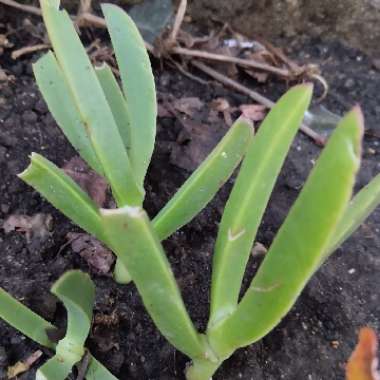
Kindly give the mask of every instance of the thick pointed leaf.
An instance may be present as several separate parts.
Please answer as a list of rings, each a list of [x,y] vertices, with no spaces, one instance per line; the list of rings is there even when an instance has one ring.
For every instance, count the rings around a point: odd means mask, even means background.
[[[358,107],[348,114],[339,125],[322,153],[298,198],[290,211],[244,297],[233,314],[209,332],[209,338],[213,347],[221,354],[229,355],[234,349],[253,343],[264,336],[275,327],[288,312],[317,268],[345,211],[351,197],[356,173],[360,164],[361,142],[363,127],[362,115]]]
[[[380,175],[377,175],[374,179],[357,194],[351,201],[341,221],[338,226],[333,238],[332,242],[327,252],[326,257],[328,256],[346,240],[365,220],[376,208],[380,203]]]
[[[53,330],[55,327],[18,301],[0,287],[0,318],[29,338],[42,345],[49,348],[54,348],[54,343],[50,341],[45,330]]]
[[[90,359],[90,361],[85,377],[88,380],[118,380],[115,376],[94,357],[91,354]]]
[[[195,329],[188,315],[175,279],[166,256],[156,234],[155,234],[144,210],[139,207],[126,207],[120,209],[110,210],[101,210],[104,221],[104,228],[108,238],[113,244],[116,254],[128,269],[150,315],[163,335],[178,349],[191,357],[202,357],[205,353],[201,338]]]
[[[127,150],[128,154],[130,154],[131,144],[131,139],[130,124],[126,101],[122,92],[114,76],[110,67],[106,63],[100,67],[95,68],[96,73],[105,95],[109,105],[110,106],[119,131],[121,137],[123,141],[124,145]]]
[[[131,141],[129,155],[138,184],[143,186],[144,178],[151,159],[154,146],[156,131],[157,101],[156,103],[155,85],[149,58],[145,46],[144,42],[136,26],[130,17],[120,8],[114,5],[108,4],[104,4],[102,8],[115,52],[122,81],[123,90],[127,103],[129,118],[131,125]]]
[[[161,240],[165,239],[178,229],[192,220],[207,204],[215,195],[220,188],[231,175],[240,162],[246,150],[248,144],[253,134],[253,126],[247,121],[243,119],[239,119],[196,171],[194,172],[153,220],[154,229]]]
[[[37,84],[48,106],[49,110],[67,138],[73,146],[87,163],[96,171],[103,176],[103,170],[90,141],[85,125],[81,118],[81,115],[73,98],[70,89],[52,51],[44,55],[33,65],[33,69]]]
[[[283,96],[273,108],[264,121],[249,147],[233,189],[225,208],[219,229],[214,255],[211,294],[211,309],[210,326],[234,311],[237,305],[240,289],[246,266],[255,237],[275,183],[290,146],[302,120],[311,98],[313,88],[309,85],[301,85],[292,89]]]
[[[101,218],[97,205],[92,200],[70,177],[48,160],[39,154],[33,153],[31,156],[31,164],[23,173],[19,174],[20,178],[34,188],[54,206],[80,227],[96,237],[100,240],[104,241]]]
[[[65,337],[59,341],[56,347],[56,354],[37,370],[36,380],[65,380],[72,370],[73,366],[81,360],[85,352],[84,345],[90,330],[92,317],[92,313],[95,297],[95,286],[88,275],[78,270],[74,270],[65,273],[52,287],[51,292],[57,296],[64,304],[67,311],[67,329]]]
[[[85,125],[94,149],[110,184],[115,198],[119,206],[127,204],[134,205],[141,205],[143,197],[143,189],[136,183],[130,162],[111,110],[89,59],[76,32],[73,24],[67,12],[58,10],[55,0],[51,5],[50,0],[41,0],[41,6],[44,20],[56,57],[73,95],[75,101],[81,114],[81,118]]]
[[[0,288],[0,318],[29,338],[45,347],[52,349],[56,348],[56,344],[50,341],[46,332],[48,330],[52,331],[57,328],[18,301],[9,294]],[[86,380],[118,380],[107,369],[90,354],[90,360],[88,369],[86,373]]]

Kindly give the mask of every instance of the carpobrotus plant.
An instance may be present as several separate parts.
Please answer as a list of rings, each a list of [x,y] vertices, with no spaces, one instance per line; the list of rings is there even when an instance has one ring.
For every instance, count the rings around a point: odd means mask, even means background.
[[[312,87],[306,84],[295,87],[281,98],[262,123],[256,136],[252,138],[252,127],[248,121],[239,119],[207,159],[156,217],[151,221],[142,206],[144,195],[143,183],[153,148],[155,132],[155,99],[153,79],[143,41],[130,18],[120,9],[111,5],[102,6],[118,62],[123,86],[122,92],[107,65],[94,70],[66,13],[59,10],[57,1],[41,0],[43,15],[54,50],[40,59],[34,68],[38,84],[52,113],[70,141],[92,168],[108,180],[117,205],[116,209],[98,209],[89,197],[56,166],[39,155],[33,154],[31,166],[20,176],[81,227],[93,234],[109,246],[118,257],[117,278],[125,280],[128,271],[140,294],[147,310],[161,333],[179,350],[192,359],[186,371],[187,380],[207,380],[236,349],[254,343],[270,332],[288,312],[311,277],[327,258],[360,224],[380,202],[380,177],[376,178],[352,200],[352,192],[360,162],[363,124],[361,111],[357,106],[343,118],[316,163],[298,198],[292,207],[245,294],[239,299],[243,277],[254,240],[275,183],[288,151],[312,97]],[[188,314],[161,242],[177,229],[192,219],[207,203],[240,162],[243,155],[243,162],[221,220],[214,253],[211,287],[211,309],[206,332],[197,332]]]

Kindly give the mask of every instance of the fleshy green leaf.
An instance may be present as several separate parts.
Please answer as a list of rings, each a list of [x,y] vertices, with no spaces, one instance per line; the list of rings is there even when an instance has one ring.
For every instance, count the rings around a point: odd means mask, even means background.
[[[136,183],[130,162],[116,123],[91,63],[84,49],[67,12],[58,10],[54,1],[54,6],[47,0],[41,0],[41,5],[44,21],[59,64],[72,93],[74,99],[81,114],[81,119],[85,125],[89,138],[111,186],[115,198],[119,206],[127,204],[132,205],[141,205],[143,197],[143,188]]]
[[[234,187],[225,208],[219,229],[214,255],[211,294],[211,313],[209,325],[212,325],[228,315],[236,309],[239,294],[243,277],[255,236],[275,183],[292,141],[299,127],[312,96],[312,87],[308,85],[302,85],[293,88],[283,96],[273,108],[263,122],[258,132],[250,144]]]
[[[326,255],[326,258],[348,238],[352,235],[355,231],[376,208],[380,203],[380,175],[377,175],[371,182],[360,191],[358,193],[351,201],[341,221],[338,226]]]
[[[84,345],[89,333],[92,319],[92,313],[95,297],[95,286],[88,275],[80,271],[67,271],[52,287],[51,292],[57,296],[64,304],[67,311],[67,329],[65,337],[56,345],[56,354],[37,370],[36,380],[65,380],[72,370],[73,366],[81,360],[85,352]]]
[[[245,295],[232,315],[210,330],[208,335],[212,346],[220,353],[228,356],[235,349],[252,343],[263,337],[277,325],[290,309],[314,272],[317,268],[345,211],[351,196],[356,174],[360,164],[362,125],[362,116],[359,108],[356,108],[344,118],[328,142],[298,198],[289,213]]]
[[[31,164],[23,173],[19,174],[20,178],[34,188],[54,206],[66,215],[70,219],[79,226],[100,240],[104,241],[101,218],[97,205],[92,200],[70,177],[48,160],[39,154],[33,153],[31,156]]]
[[[109,240],[113,242],[115,253],[128,269],[150,315],[163,335],[178,349],[191,357],[199,357],[205,354],[201,338],[195,329],[188,315],[175,279],[166,256],[156,234],[155,234],[144,210],[139,207],[126,207],[113,210],[101,210],[104,221],[104,228]]]
[[[103,4],[102,8],[115,52],[122,81],[123,90],[127,103],[129,118],[131,125],[131,139],[129,155],[136,178],[138,184],[143,186],[144,178],[151,159],[155,141],[157,108],[154,79],[149,59],[144,42],[136,26],[130,17],[120,8],[114,5],[108,4]]]
[[[110,106],[120,134],[127,152],[130,153],[131,146],[130,128],[130,124],[126,101],[120,88],[113,74],[111,68],[106,64],[104,64],[100,67],[95,67],[96,74],[102,87],[107,100]]]
[[[230,176],[241,160],[245,152],[253,133],[253,126],[247,121],[243,119],[239,119],[231,128],[225,136],[207,158],[189,178],[153,220],[153,226],[159,238],[163,240],[169,236],[179,228],[191,221],[206,205]]]
[[[103,169],[97,157],[87,133],[85,125],[81,118],[80,114],[72,96],[70,89],[52,52],[49,52],[44,55],[33,65],[33,69],[37,84],[54,118],[70,142],[86,162],[96,171],[103,176]]]
[[[48,337],[46,331],[49,330],[54,330],[57,328],[18,301],[1,288],[0,289],[0,318],[19,331],[26,336],[45,347],[52,349],[56,347],[55,343],[51,342]],[[118,380],[107,369],[90,354],[90,360],[86,376],[86,380]]]
[[[0,287],[0,318],[34,341],[48,348],[54,348],[54,343],[50,341],[45,330],[53,330],[55,327],[35,313],[14,298]]]
[[[107,368],[102,365],[97,359],[92,356],[91,356],[89,365],[85,376],[87,380],[118,380],[115,376],[110,373]]]

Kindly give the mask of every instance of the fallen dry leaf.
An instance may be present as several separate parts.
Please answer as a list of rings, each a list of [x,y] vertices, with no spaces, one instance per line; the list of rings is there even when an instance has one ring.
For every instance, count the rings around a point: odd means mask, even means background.
[[[199,98],[195,97],[185,97],[187,98],[182,98],[175,100],[174,101],[172,105],[178,111],[190,117],[191,117],[202,108],[204,104]]]
[[[69,175],[94,201],[99,207],[105,206],[108,185],[105,179],[94,171],[88,167],[88,166],[79,156],[75,156],[66,163],[63,167],[63,169],[67,175]]]
[[[53,220],[50,214],[39,213],[32,216],[25,215],[19,214],[12,214],[4,221],[3,226],[5,233],[9,233],[12,231],[17,231],[24,232],[28,243],[33,239],[45,240],[50,234],[52,228],[52,224]]]
[[[106,275],[111,272],[111,268],[115,260],[113,253],[108,249],[100,242],[95,238],[85,233],[77,233],[71,232],[66,235],[67,240],[70,242],[71,247],[74,252],[79,254],[87,263],[92,270],[96,273],[102,275]]]
[[[377,354],[377,349],[378,343],[375,331],[369,327],[365,327],[360,330],[359,337],[359,341],[346,366],[346,380],[380,380],[380,374],[377,368],[378,363]]]
[[[214,117],[213,113],[216,111],[222,113],[225,121],[227,125],[232,125],[232,118],[231,114],[235,109],[231,107],[229,103],[226,99],[222,98],[218,98],[214,100],[210,103],[211,109],[209,117],[209,120],[212,120]]]
[[[7,371],[7,375],[8,379],[11,379],[29,370],[34,363],[42,356],[43,353],[40,349],[29,356],[26,360],[17,362],[15,365],[8,367]]]
[[[219,112],[223,112],[230,109],[231,107],[227,99],[223,98],[217,98],[213,100],[210,105],[212,109],[213,109]]]
[[[266,83],[269,77],[269,73],[265,72],[262,72],[254,70],[245,69],[245,72],[253,78],[257,80],[258,83]]]
[[[251,120],[252,121],[260,121],[264,119],[266,115],[266,107],[262,105],[258,104],[244,104],[246,105],[241,105],[239,108],[242,113],[243,116]]]

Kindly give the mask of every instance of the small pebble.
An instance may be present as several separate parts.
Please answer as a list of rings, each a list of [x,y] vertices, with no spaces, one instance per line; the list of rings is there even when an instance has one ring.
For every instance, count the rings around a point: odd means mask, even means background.
[[[23,120],[27,123],[34,124],[37,120],[38,119],[37,115],[34,111],[30,110],[26,110],[23,114],[22,116]]]

